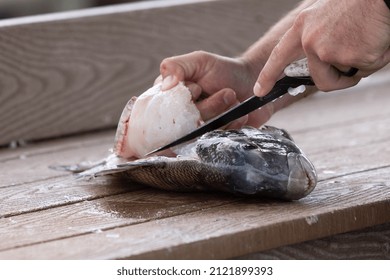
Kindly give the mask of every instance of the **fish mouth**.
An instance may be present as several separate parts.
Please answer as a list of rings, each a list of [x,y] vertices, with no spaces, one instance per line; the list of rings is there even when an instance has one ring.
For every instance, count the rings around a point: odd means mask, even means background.
[[[285,196],[286,199],[295,200],[302,198],[309,194],[313,190],[317,183],[317,178],[315,169],[311,162],[302,154],[290,153],[288,156],[288,164],[291,171],[289,175],[286,195]]]

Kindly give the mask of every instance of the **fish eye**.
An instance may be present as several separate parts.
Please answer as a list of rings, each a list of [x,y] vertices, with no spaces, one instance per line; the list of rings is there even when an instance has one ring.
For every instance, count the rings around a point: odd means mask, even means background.
[[[250,150],[257,149],[258,147],[257,145],[251,144],[245,144],[241,146],[243,147],[242,148],[245,150]]]

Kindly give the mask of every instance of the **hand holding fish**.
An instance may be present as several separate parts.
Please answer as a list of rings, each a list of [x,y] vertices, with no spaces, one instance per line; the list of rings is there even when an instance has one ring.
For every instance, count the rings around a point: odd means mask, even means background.
[[[245,100],[253,95],[252,88],[256,78],[260,70],[259,66],[249,62],[244,56],[237,58],[230,58],[202,51],[197,51],[191,53],[179,56],[167,58],[162,61],[160,68],[161,75],[156,79],[156,83],[162,82],[162,90],[168,90],[177,85],[180,81],[184,81],[192,93],[195,102],[204,120],[208,120],[219,115],[231,107]],[[267,121],[273,113],[298,98],[286,96],[255,111],[248,115],[230,123],[227,128],[239,128],[246,125],[258,127]]]
[[[187,54],[169,58],[163,60],[160,66],[161,75],[156,82],[162,81],[162,90],[168,90],[177,85],[180,81],[184,81],[186,85],[192,93],[195,102],[204,120],[210,119],[222,113],[231,107],[248,98],[251,94],[251,87],[256,77],[250,71],[242,60],[238,59],[229,58],[201,51],[198,51]],[[228,128],[238,128],[247,125],[260,126],[258,112],[241,118],[231,123]]]
[[[359,0],[353,1],[341,0],[322,0],[314,1],[305,1],[295,13],[295,18],[291,26],[285,33],[272,51],[267,62],[261,72],[254,88],[254,93],[259,96],[264,96],[273,86],[280,76],[285,66],[301,57],[307,57],[311,75],[318,89],[328,91],[350,87],[356,85],[362,78],[370,75],[383,67],[390,62],[390,11],[383,0]],[[342,72],[348,71],[352,66],[360,71],[352,77],[345,76]]]

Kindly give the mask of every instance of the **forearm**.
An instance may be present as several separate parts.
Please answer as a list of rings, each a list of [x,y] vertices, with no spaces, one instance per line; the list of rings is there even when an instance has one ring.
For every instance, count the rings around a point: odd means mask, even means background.
[[[271,53],[274,48],[285,33],[293,24],[297,15],[303,10],[313,4],[317,0],[304,0],[298,4],[296,8],[291,11],[286,15],[266,32],[260,39],[251,46],[248,49],[241,57],[250,68],[254,75],[258,75]]]

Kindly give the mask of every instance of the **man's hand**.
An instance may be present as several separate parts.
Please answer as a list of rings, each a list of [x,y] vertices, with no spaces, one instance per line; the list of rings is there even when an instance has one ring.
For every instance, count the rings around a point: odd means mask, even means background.
[[[217,116],[233,106],[245,100],[253,95],[252,88],[259,71],[253,71],[247,63],[242,59],[225,57],[202,51],[198,51],[192,53],[164,59],[161,64],[160,69],[161,76],[157,78],[156,82],[162,82],[162,89],[165,90],[169,89],[176,85],[179,81],[183,81],[191,91],[195,102],[204,120],[208,120]],[[261,110],[258,110],[231,123],[227,128],[239,128],[245,125],[259,126],[268,120],[274,111],[272,104]]]
[[[307,56],[311,75],[319,90],[328,91],[350,87],[356,85],[361,79],[375,72],[390,62],[390,12],[383,0],[317,0],[298,13],[293,24],[281,38],[279,42],[275,47],[260,74],[254,89],[254,93],[259,96],[263,96],[269,92],[275,83],[281,76],[285,67],[292,62]],[[352,77],[343,76],[340,71],[347,72],[352,67],[359,69],[358,73]]]

